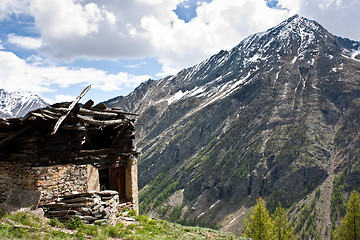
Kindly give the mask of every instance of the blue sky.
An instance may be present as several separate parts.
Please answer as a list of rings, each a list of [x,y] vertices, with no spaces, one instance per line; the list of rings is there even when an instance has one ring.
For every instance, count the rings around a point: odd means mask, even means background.
[[[354,0],[175,0],[124,0],[120,1],[100,0],[3,0],[0,5],[0,87],[10,91],[25,90],[35,92],[50,102],[69,101],[79,94],[84,87],[91,84],[92,88],[87,94],[83,101],[92,98],[96,103],[121,95],[127,95],[142,82],[150,79],[157,79],[176,73],[180,70],[198,63],[223,49],[228,50],[237,44],[248,35],[268,29],[295,14],[316,20],[332,33],[355,40],[360,40],[360,33],[358,25],[360,21],[360,1]]]

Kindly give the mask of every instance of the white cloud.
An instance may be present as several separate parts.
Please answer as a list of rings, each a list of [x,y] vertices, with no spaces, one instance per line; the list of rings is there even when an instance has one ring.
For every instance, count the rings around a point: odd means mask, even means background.
[[[141,8],[136,8],[140,3],[132,2],[119,4],[118,2],[102,1],[99,3],[86,1],[64,0],[60,1],[56,0],[35,0],[31,2],[31,12],[34,17],[36,26],[40,31],[43,42],[43,46],[39,50],[40,53],[51,58],[70,61],[80,57],[85,58],[108,59],[110,58],[115,59],[121,57],[127,58],[142,57],[150,54],[153,50],[151,45],[147,39],[140,33],[145,31],[137,27],[137,23],[141,14],[138,17],[137,11],[142,12]],[[143,11],[147,11],[143,5]]]
[[[28,10],[29,4],[29,0],[1,0],[0,3],[0,21],[2,21],[6,19],[9,19],[9,17],[15,14],[16,15],[25,14],[29,14]]]
[[[14,34],[8,34],[8,42],[12,44],[14,44],[26,49],[37,49],[41,47],[42,42],[40,38],[36,38],[28,37],[18,36]]]
[[[122,58],[157,58],[163,66],[162,74],[175,73],[182,68],[191,66],[201,61],[223,49],[229,49],[233,47],[250,34],[265,30],[279,23],[283,20],[297,13],[308,18],[316,20],[332,33],[360,41],[360,33],[357,26],[360,21],[360,0],[278,0],[280,9],[270,9],[264,0],[214,0],[208,3],[199,1],[197,8],[197,16],[187,23],[179,19],[173,11],[177,5],[187,1],[181,0],[137,0],[131,1],[91,0],[2,0],[0,3],[0,21],[12,14],[28,14],[34,17],[36,26],[41,34],[41,46],[38,50],[40,54],[54,60],[64,60],[70,62],[77,58],[115,59]],[[34,43],[30,44],[28,39],[16,37],[19,41],[18,45],[25,47],[39,46]]]
[[[106,22],[110,24],[114,24],[114,19],[109,20],[109,16],[113,15],[105,10],[100,8],[94,3],[82,4],[74,2],[73,0],[64,0],[60,1],[52,0],[32,0],[30,8],[35,20],[37,26],[41,31],[42,37],[47,38],[58,39],[82,37],[98,33],[100,24],[102,22]]]
[[[25,90],[31,91],[36,93],[49,92],[55,92],[54,87],[61,87],[65,88],[77,84],[82,84],[87,85],[91,84],[93,89],[97,89],[105,91],[111,91],[130,86],[134,87],[151,77],[144,75],[137,76],[122,72],[115,74],[109,74],[103,71],[91,68],[71,68],[67,67],[45,66],[39,62],[29,63],[10,52],[0,51],[0,75],[2,76],[0,79],[0,86],[10,91]]]
[[[70,102],[75,100],[77,96],[66,95],[60,94],[61,95],[56,95],[55,98],[55,102]]]
[[[136,64],[127,65],[124,67],[129,68],[140,68],[141,66],[146,64],[146,62],[144,61],[142,61]]]
[[[303,16],[317,21],[331,33],[339,36],[349,38],[353,40],[360,40],[360,31],[358,31],[359,27],[360,19],[359,8],[360,10],[360,1],[356,0],[303,0],[299,2],[299,8],[298,13]]]
[[[223,0],[214,0],[210,3],[204,3],[197,8],[197,17],[186,23],[182,20],[178,19],[173,13],[168,13],[168,22],[161,22],[155,15],[149,15],[142,18],[142,27],[148,30],[148,37],[159,53],[159,58],[164,67],[163,68],[164,74],[176,72],[182,68],[190,66],[199,62],[223,49],[229,49],[233,47],[237,44],[244,38],[253,33],[265,30],[277,24],[291,15],[288,11],[267,8],[265,0],[245,0],[241,1]]]

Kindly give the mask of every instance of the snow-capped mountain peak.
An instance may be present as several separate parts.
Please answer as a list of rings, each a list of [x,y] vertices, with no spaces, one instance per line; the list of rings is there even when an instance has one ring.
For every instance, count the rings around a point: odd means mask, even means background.
[[[30,111],[47,106],[48,104],[36,94],[26,91],[9,92],[3,89],[0,89],[0,117],[7,118],[23,117]]]

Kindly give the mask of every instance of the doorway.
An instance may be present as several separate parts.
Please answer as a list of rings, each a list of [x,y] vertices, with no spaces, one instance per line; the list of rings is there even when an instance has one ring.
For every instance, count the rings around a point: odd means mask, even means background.
[[[106,190],[114,190],[118,192],[119,194],[120,201],[122,200],[126,201],[126,168],[124,167],[116,167],[118,168],[113,168],[99,169],[99,173],[100,189],[101,191]]]

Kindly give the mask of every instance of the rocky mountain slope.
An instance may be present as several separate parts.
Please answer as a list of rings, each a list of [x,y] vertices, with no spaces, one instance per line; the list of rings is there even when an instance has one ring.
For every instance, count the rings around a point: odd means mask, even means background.
[[[37,95],[30,92],[9,92],[3,89],[0,89],[0,117],[5,118],[12,118],[21,117],[25,116],[28,112],[41,108],[46,107],[48,104],[42,99]]]
[[[322,214],[317,214],[317,231],[324,239],[329,238],[332,214],[330,208],[333,191],[334,175],[346,178],[345,190],[360,183],[359,145],[360,103],[360,43],[334,36],[316,22],[296,15],[273,28],[250,36],[229,51],[222,51],[197,65],[160,80],[150,80],[142,84],[130,95],[109,100],[106,104],[139,113],[137,132],[139,140],[137,146],[142,153],[139,163],[139,186],[141,190],[142,211],[190,224],[207,224],[236,232],[259,196],[265,197],[269,209],[274,209],[279,200],[284,207],[291,207],[295,217],[301,213],[304,206],[315,196],[322,201],[315,201]]]

